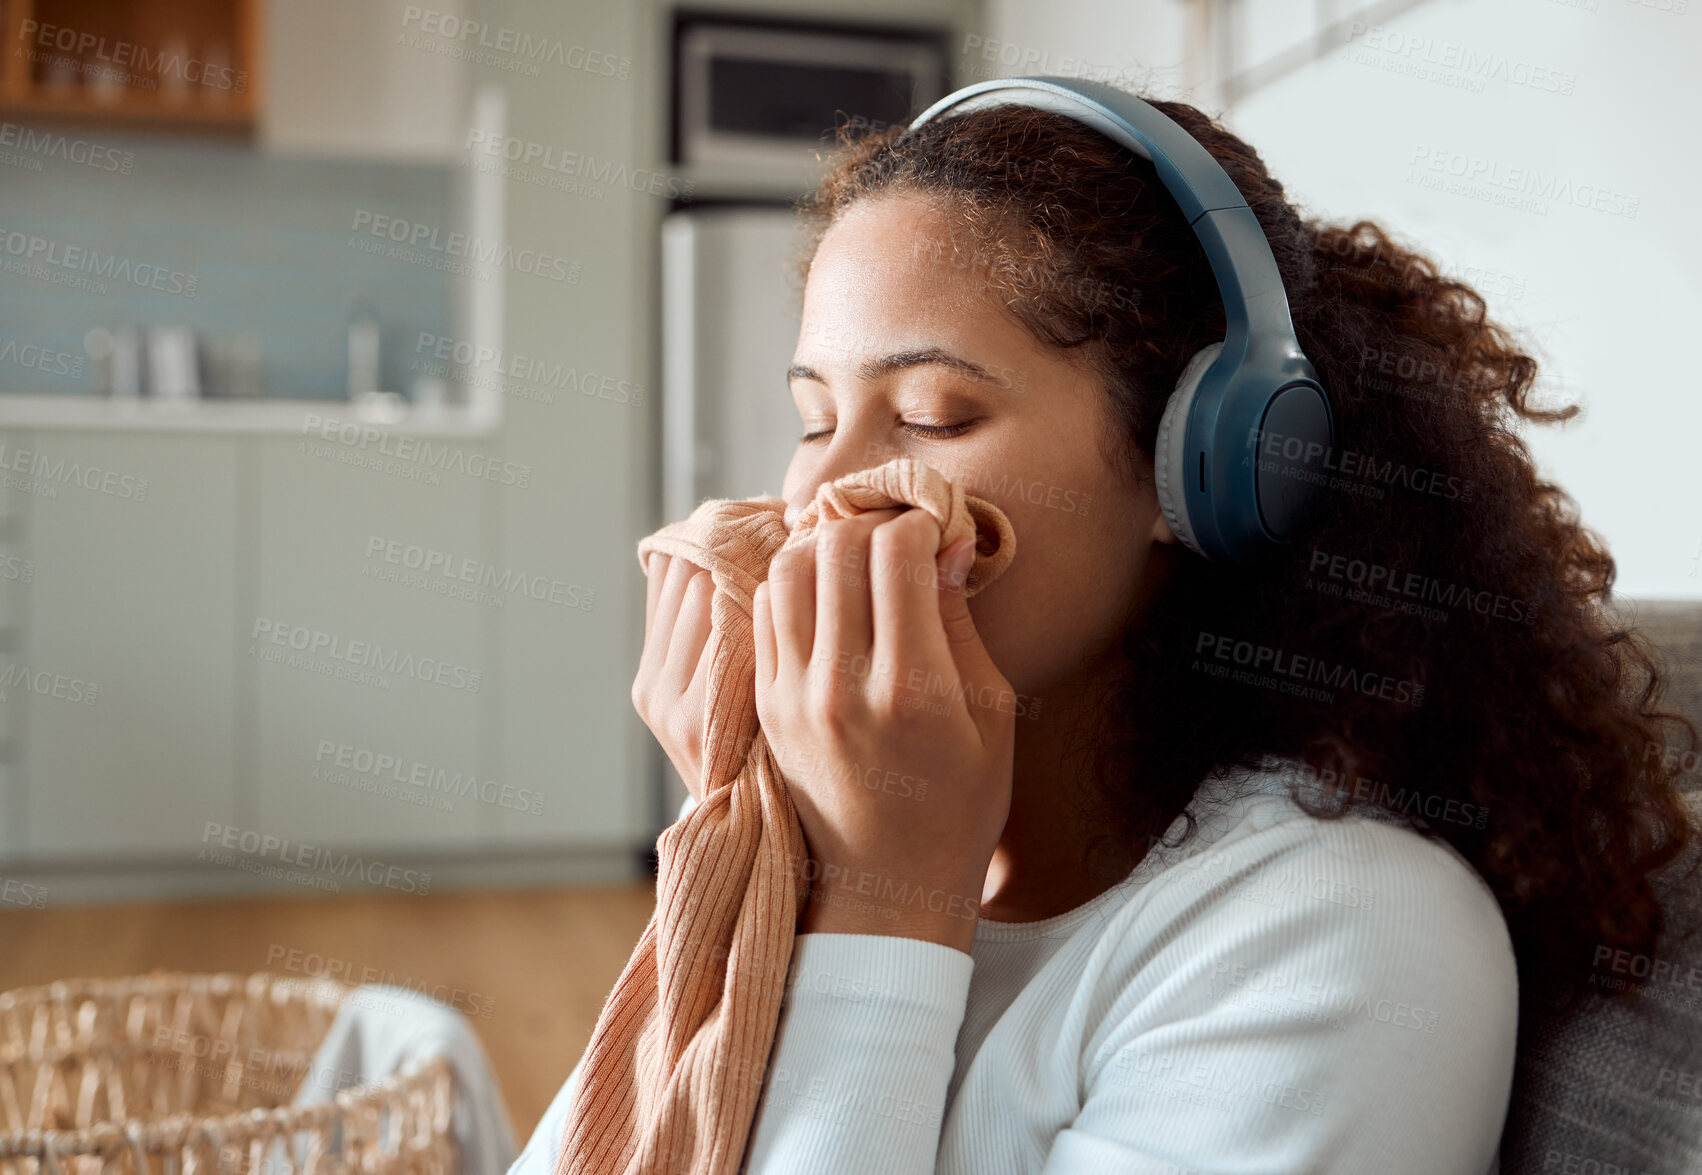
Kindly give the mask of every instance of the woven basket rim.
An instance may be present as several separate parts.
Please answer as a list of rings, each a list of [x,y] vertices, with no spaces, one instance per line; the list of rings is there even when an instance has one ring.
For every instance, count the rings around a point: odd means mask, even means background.
[[[434,1077],[438,1069],[445,1070],[453,1083],[456,1079],[450,1058],[441,1054],[413,1060],[379,1083],[354,1087],[334,1093],[331,1101],[305,1106],[260,1107],[202,1118],[190,1113],[179,1113],[156,1119],[136,1118],[97,1123],[79,1129],[0,1131],[0,1161],[21,1157],[40,1157],[47,1146],[54,1145],[57,1156],[66,1157],[100,1153],[105,1142],[129,1139],[133,1133],[171,1134],[181,1130],[186,1141],[198,1136],[217,1146],[226,1134],[261,1123],[275,1127],[282,1133],[305,1128],[315,1119],[385,1101],[421,1079]]]
[[[295,991],[310,995],[338,994],[338,1003],[356,988],[328,976],[282,976],[266,971],[242,972],[196,972],[160,970],[146,973],[114,977],[75,977],[0,991],[0,1012],[8,1011],[22,1004],[81,998],[91,995],[157,994],[174,990],[190,993],[206,991],[222,994],[246,991],[250,986],[263,985],[270,991]]]
[[[185,1141],[199,1137],[217,1145],[228,1135],[264,1125],[283,1132],[308,1128],[326,1116],[382,1106],[414,1085],[431,1081],[439,1069],[446,1071],[453,1088],[456,1078],[450,1059],[442,1054],[415,1059],[380,1081],[333,1092],[330,1100],[299,1107],[289,1103],[206,1116],[184,1111],[160,1117],[133,1116],[71,1129],[0,1129],[0,1162],[22,1157],[40,1157],[49,1146],[60,1156],[97,1154],[110,1144],[144,1135],[180,1135]],[[157,971],[139,975],[71,978],[0,992],[0,1014],[26,1012],[44,1004],[63,1003],[89,997],[117,997],[206,993],[232,995],[286,993],[328,1011],[339,1007],[358,987],[325,976],[300,978],[270,973]],[[70,1048],[65,1055],[104,1051],[98,1046]],[[22,1058],[0,1056],[8,1062]],[[306,1052],[317,1052],[319,1042]]]

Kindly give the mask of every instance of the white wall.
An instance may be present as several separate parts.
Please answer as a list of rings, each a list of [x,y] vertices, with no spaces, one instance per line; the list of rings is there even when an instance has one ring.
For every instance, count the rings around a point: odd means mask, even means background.
[[[1702,235],[1694,225],[1694,205],[1702,180],[1694,129],[1702,88],[1684,77],[1702,54],[1702,5],[1693,0],[1585,0],[1591,8],[1543,0],[1432,0],[1334,47],[1324,59],[1273,83],[1225,113],[1207,98],[1190,98],[1251,143],[1307,211],[1336,220],[1373,217],[1458,275],[1479,279],[1493,317],[1521,331],[1541,364],[1544,397],[1579,401],[1585,413],[1568,425],[1526,428],[1539,468],[1578,499],[1584,523],[1604,535],[1619,564],[1618,592],[1635,597],[1702,597],[1702,492],[1697,455],[1702,406],[1683,347],[1702,311]],[[1096,59],[1116,68],[1179,66],[1183,58],[1179,4],[1169,0],[1123,7],[1093,0],[1061,0],[1042,8],[995,0],[989,34],[1058,55],[1095,56],[1093,47],[1128,46],[1121,54],[1100,49]],[[1422,149],[1449,168],[1479,165],[1569,182],[1575,192],[1604,188],[1625,208],[1636,197],[1635,218],[1548,199],[1541,213],[1413,183],[1415,154]],[[1184,74],[1174,67],[1154,74],[1160,96]],[[1502,58],[1521,84],[1490,77]]]

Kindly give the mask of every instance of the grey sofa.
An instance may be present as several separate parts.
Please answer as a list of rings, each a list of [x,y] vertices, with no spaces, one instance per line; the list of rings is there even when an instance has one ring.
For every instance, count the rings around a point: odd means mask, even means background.
[[[1593,972],[1605,982],[1630,984],[1635,994],[1611,1004],[1582,1003],[1582,1011],[1555,1012],[1546,1000],[1540,1022],[1520,1050],[1500,1154],[1501,1175],[1676,1175],[1702,1172],[1702,928],[1702,883],[1694,878],[1678,883],[1672,877],[1695,857],[1695,852],[1666,872],[1659,888],[1674,919],[1674,930],[1654,959],[1608,954]],[[1702,732],[1702,602],[1636,602],[1632,622],[1653,641],[1671,678],[1664,707],[1684,713]],[[1682,778],[1692,809],[1702,814],[1702,767],[1692,763]],[[1545,1001],[1541,977],[1521,976],[1521,1000]]]

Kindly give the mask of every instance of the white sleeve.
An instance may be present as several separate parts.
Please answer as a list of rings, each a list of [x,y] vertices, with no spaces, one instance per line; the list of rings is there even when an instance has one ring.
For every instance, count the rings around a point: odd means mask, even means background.
[[[879,1171],[886,1175],[925,1175],[934,1171],[943,1121],[945,1096],[955,1065],[956,1039],[964,1017],[974,960],[970,954],[941,944],[901,936],[809,932],[796,937],[788,978],[788,991],[746,1154],[746,1175],[810,1172],[814,1175]]]
[[[744,1175],[805,1170],[827,1174],[873,1170],[898,1174],[932,1172],[942,1123],[945,1091],[954,1067],[956,1037],[964,1014],[973,959],[962,951],[917,939],[864,934],[807,934],[797,936],[788,976],[788,990],[748,1147]],[[574,1084],[583,1056],[557,1093],[507,1175],[552,1175],[560,1152]],[[853,1116],[848,1112],[860,1104],[867,1111]]]
[[[583,1061],[582,1055],[547,1108],[522,1151],[508,1171],[508,1175],[552,1175],[561,1149],[571,1103],[573,1085]]]
[[[1170,932],[1107,966],[1103,988],[1116,996],[1083,1044],[1083,1099],[1075,1119],[1055,1136],[1043,1175],[1112,1171],[1128,1175],[1215,1171],[1325,1175],[1475,1175],[1493,1169],[1511,1086],[1517,1018],[1517,973],[1505,922],[1493,895],[1463,859],[1409,831],[1362,819],[1271,850],[1272,840],[1302,831],[1270,829],[1161,879]]]

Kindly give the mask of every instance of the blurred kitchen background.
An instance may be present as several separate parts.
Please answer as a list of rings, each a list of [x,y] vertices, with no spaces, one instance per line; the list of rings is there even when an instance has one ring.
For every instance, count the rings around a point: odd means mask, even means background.
[[[1699,95],[1680,69],[1702,58],[1702,17],[1680,0],[752,0],[688,8],[657,0],[0,0],[0,990],[69,976],[179,969],[342,973],[467,995],[523,1139],[574,1062],[653,905],[648,854],[685,794],[628,700],[645,620],[636,540],[708,497],[777,493],[798,426],[783,377],[797,330],[792,201],[810,191],[834,123],[904,121],[951,88],[994,76],[1053,73],[1101,79],[1221,114],[1314,214],[1380,219],[1474,283],[1545,358],[1545,388],[1587,404],[1583,420],[1531,436],[1546,471],[1573,492],[1620,559],[1619,590],[1631,598],[1702,597],[1702,519],[1695,453],[1702,411],[1677,348],[1702,308],[1702,247],[1690,211],[1702,169],[1687,133]],[[1515,169],[1548,195],[1508,200]]]

